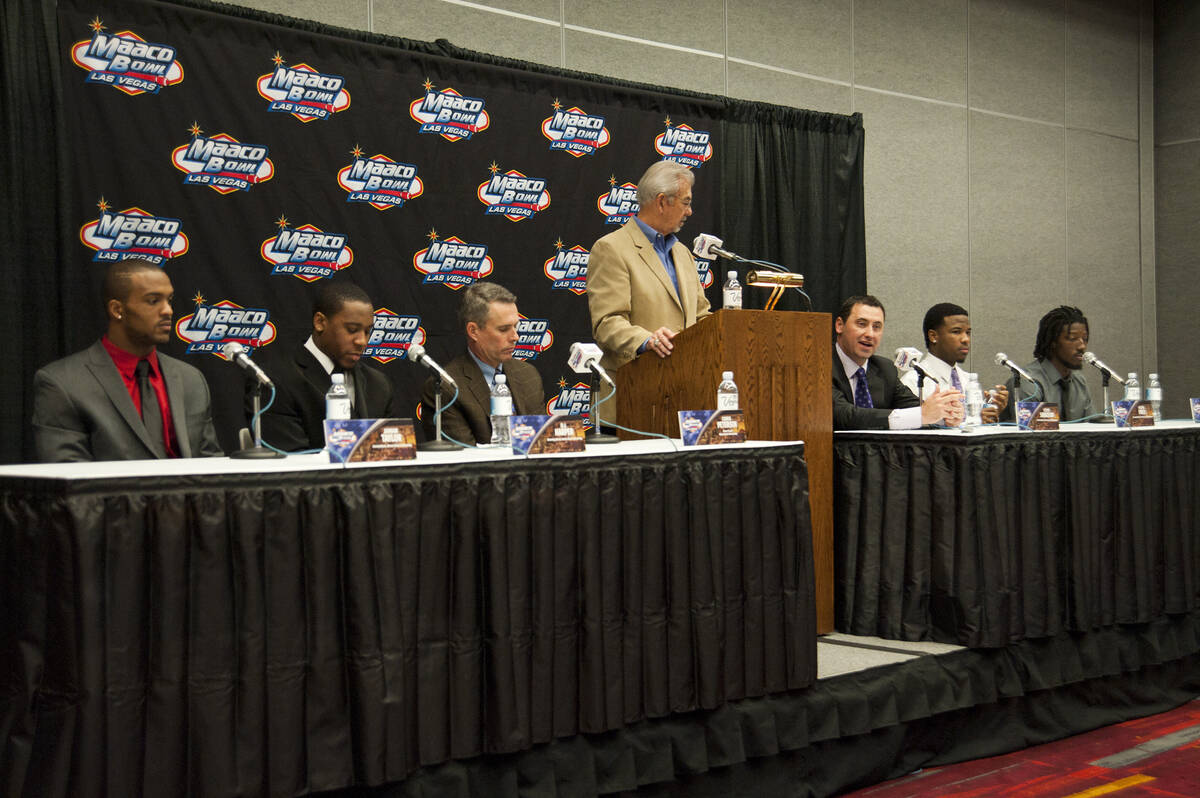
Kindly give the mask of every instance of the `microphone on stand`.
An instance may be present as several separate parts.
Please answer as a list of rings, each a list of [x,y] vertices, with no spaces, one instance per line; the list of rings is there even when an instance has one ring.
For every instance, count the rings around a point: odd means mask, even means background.
[[[1016,374],[1027,381],[1037,383],[1029,373],[1012,361],[1009,358],[1004,352],[997,352],[994,358],[994,363],[999,366],[1007,367]]]
[[[228,341],[222,348],[222,353],[227,359],[254,376],[259,384],[265,386],[271,386],[272,382],[263,370],[248,356],[246,348],[240,343],[233,341]]]
[[[602,356],[602,350],[595,343],[588,343],[574,342],[570,348],[568,365],[575,373],[595,373],[615,389],[615,383],[607,372],[599,363]]]
[[[438,374],[443,382],[458,389],[457,382],[429,355],[421,344],[413,343],[408,346],[408,355],[410,360],[431,370]]]
[[[1087,363],[1095,367],[1103,373],[1116,380],[1123,385],[1126,383],[1126,379],[1121,377],[1118,373],[1102,361],[1093,352],[1087,351],[1083,355],[1083,360]]]

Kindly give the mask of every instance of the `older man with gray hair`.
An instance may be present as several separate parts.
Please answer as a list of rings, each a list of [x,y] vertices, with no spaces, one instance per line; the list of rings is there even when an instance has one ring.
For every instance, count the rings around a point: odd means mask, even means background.
[[[701,286],[692,253],[675,236],[692,212],[692,189],[695,178],[691,169],[671,161],[659,161],[646,170],[638,182],[639,215],[615,231],[599,239],[591,249],[586,281],[593,337],[605,354],[601,362],[607,369],[615,369],[647,351],[663,359],[671,355],[675,334],[709,314],[710,304]]]
[[[533,366],[513,357],[518,338],[517,327],[520,318],[515,295],[496,283],[477,282],[464,289],[459,312],[459,324],[466,337],[466,351],[445,365],[445,369],[459,385],[458,399],[442,415],[442,430],[448,436],[457,442],[487,444],[491,441],[490,396],[495,374],[504,373],[511,391],[516,415],[545,415],[545,398],[541,376]],[[429,438],[434,437],[434,378],[425,382],[422,393],[422,422]],[[442,405],[446,406],[453,394],[453,388],[442,385]]]

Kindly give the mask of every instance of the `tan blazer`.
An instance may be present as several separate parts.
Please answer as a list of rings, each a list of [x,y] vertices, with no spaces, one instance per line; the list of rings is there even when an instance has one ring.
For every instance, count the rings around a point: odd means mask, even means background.
[[[664,326],[677,332],[694,324],[709,313],[710,304],[701,287],[692,254],[684,244],[677,242],[671,250],[682,295],[678,294],[652,245],[632,218],[623,226],[598,240],[591,249],[587,274],[587,290],[593,337],[604,353],[601,363],[606,369],[615,369],[635,358],[638,349],[658,327]]]

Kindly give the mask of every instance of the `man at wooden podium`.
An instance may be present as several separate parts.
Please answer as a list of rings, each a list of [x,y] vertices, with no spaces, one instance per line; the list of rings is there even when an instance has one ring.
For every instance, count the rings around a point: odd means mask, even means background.
[[[601,364],[611,372],[644,352],[652,352],[662,359],[671,355],[675,334],[709,314],[710,304],[700,284],[692,253],[675,236],[691,213],[694,172],[681,164],[662,160],[649,167],[639,180],[637,194],[640,208],[637,216],[615,231],[599,239],[590,250],[587,277],[587,290],[593,337],[604,353]],[[601,418],[614,419],[615,403],[609,402],[602,406]]]

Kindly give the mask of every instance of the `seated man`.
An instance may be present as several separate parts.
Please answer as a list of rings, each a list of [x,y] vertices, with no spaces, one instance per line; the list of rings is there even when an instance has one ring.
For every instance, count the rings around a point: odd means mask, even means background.
[[[1083,358],[1089,342],[1089,325],[1081,310],[1070,306],[1060,306],[1045,314],[1040,320],[1033,354],[1035,360],[1023,367],[1037,383],[1036,388],[1023,381],[1022,391],[1014,391],[1012,377],[1009,382],[1014,404],[1019,401],[1042,401],[1059,404],[1061,421],[1077,420],[1094,414],[1089,386],[1082,374]],[[1015,419],[1015,409],[1011,405],[1002,416],[1009,421]]]
[[[390,378],[377,369],[359,362],[374,324],[373,304],[364,290],[352,282],[334,279],[324,282],[317,291],[314,301],[311,333],[307,340],[282,356],[269,355],[258,361],[276,386],[275,400],[261,417],[261,429],[264,442],[284,451],[316,450],[324,447],[325,395],[331,384],[331,374],[336,370],[345,374],[345,383],[351,399],[353,418],[387,418],[399,415]],[[250,421],[257,382],[248,377],[245,399],[246,419]]]
[[[940,303],[930,308],[925,315],[922,327],[927,352],[917,363],[927,375],[923,391],[931,391],[936,384],[943,389],[966,390],[966,373],[959,364],[964,362],[970,351],[971,326],[967,311],[954,303]],[[991,403],[982,410],[983,423],[995,423],[1008,402],[1008,390],[1002,385],[995,385],[992,390]],[[918,388],[918,376],[915,370],[907,370],[901,376],[901,381],[922,399],[923,393]]]
[[[833,361],[833,421],[835,430],[874,429],[912,429],[935,424],[957,425],[962,422],[963,410],[960,391],[936,389],[922,402],[900,381],[897,370],[890,360],[874,354],[883,333],[885,311],[879,300],[868,295],[851,297],[843,303],[835,320],[836,337]]]
[[[465,444],[486,444],[491,442],[490,402],[492,382],[496,373],[504,373],[513,399],[513,414],[518,415],[546,414],[545,400],[541,376],[532,365],[513,358],[519,318],[515,295],[495,283],[476,282],[464,290],[459,312],[459,323],[466,336],[466,352],[445,365],[446,372],[459,384],[458,399],[442,413],[442,430],[450,439]],[[434,377],[425,382],[422,394],[422,422],[429,440],[434,439]],[[441,390],[443,408],[454,395],[454,388],[443,384]]]
[[[168,342],[172,326],[173,285],[161,267],[136,257],[110,264],[102,286],[108,325],[106,335],[87,349],[44,366],[34,377],[33,424],[36,453],[40,462],[122,460],[223,455],[212,424],[210,394],[206,380],[196,367],[157,352],[156,346]]]

